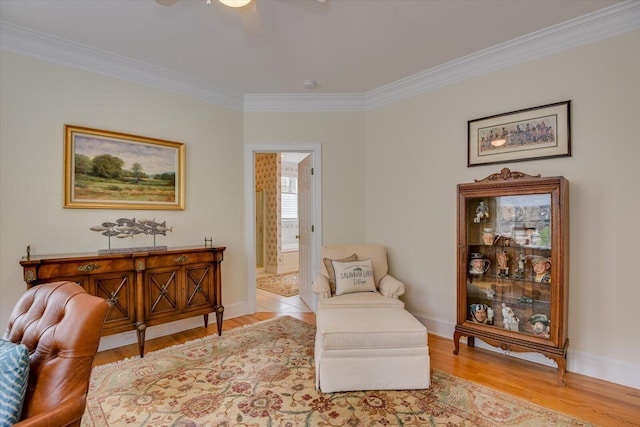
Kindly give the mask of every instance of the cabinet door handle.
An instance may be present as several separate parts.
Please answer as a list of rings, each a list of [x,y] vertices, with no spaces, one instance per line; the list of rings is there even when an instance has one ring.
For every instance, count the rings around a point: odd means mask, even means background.
[[[178,263],[183,263],[187,261],[188,259],[188,257],[184,255],[177,257],[173,260]]]
[[[78,271],[83,272],[91,272],[95,270],[100,268],[100,265],[94,264],[85,264],[87,265],[82,265],[77,268]]]

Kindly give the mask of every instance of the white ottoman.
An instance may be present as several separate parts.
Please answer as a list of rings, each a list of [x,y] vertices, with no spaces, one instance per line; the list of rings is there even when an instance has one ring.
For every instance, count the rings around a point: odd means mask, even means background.
[[[315,362],[316,366],[316,388],[326,392],[373,390],[424,389],[430,387],[430,361],[428,353],[427,334],[426,328],[406,310],[399,308],[374,309],[362,308],[323,308],[319,309],[316,318]]]

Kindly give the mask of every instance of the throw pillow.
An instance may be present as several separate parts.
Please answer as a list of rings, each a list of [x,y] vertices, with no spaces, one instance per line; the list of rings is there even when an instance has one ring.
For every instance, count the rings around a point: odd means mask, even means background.
[[[336,295],[340,295],[348,293],[365,292],[376,292],[372,263],[371,258],[363,261],[344,262],[336,261],[332,263],[335,271],[336,279]]]
[[[355,253],[350,256],[340,259],[335,260],[327,258],[323,258],[323,261],[327,270],[332,294],[335,294],[336,288],[336,277],[334,269],[332,262],[335,261],[344,262],[348,262],[357,261],[357,256]]]
[[[23,344],[17,344],[4,340],[0,340],[0,413],[2,420],[6,419],[7,425],[12,425],[18,422],[21,416],[24,398],[27,386],[30,363],[28,348]]]

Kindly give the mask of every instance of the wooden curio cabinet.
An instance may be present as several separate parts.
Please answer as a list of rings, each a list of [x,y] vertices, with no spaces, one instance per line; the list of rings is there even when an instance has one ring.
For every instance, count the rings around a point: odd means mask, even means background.
[[[472,183],[458,185],[458,202],[457,238],[458,244],[457,277],[457,320],[454,337],[455,349],[453,354],[458,354],[460,337],[466,336],[468,346],[474,346],[476,337],[491,345],[508,351],[541,353],[557,363],[558,382],[561,383],[566,369],[566,353],[569,341],[567,336],[569,195],[567,180],[562,177],[535,177],[504,168],[501,172]]]

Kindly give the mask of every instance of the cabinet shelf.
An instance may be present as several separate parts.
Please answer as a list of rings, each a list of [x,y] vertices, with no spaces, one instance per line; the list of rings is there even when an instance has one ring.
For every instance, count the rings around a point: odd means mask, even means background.
[[[480,247],[507,248],[512,248],[522,250],[549,250],[552,248],[549,246],[523,245],[486,245],[480,242],[470,244],[471,247],[475,246]]]
[[[506,286],[512,284],[526,285],[526,284],[541,288],[550,286],[550,282],[537,282],[533,279],[527,279],[505,278],[500,276],[492,275],[485,275],[482,281],[486,281],[488,279],[497,286]],[[476,279],[470,279],[469,283],[476,283],[479,281]]]
[[[473,347],[475,336],[504,349],[539,352],[556,361],[558,368],[558,381],[562,382],[566,367],[568,284],[568,181],[562,177],[540,178],[503,168],[502,172],[472,183],[458,185],[458,210],[457,235],[459,248],[457,282],[457,320],[454,336],[455,354],[459,354],[459,337],[468,336],[467,344]]]

